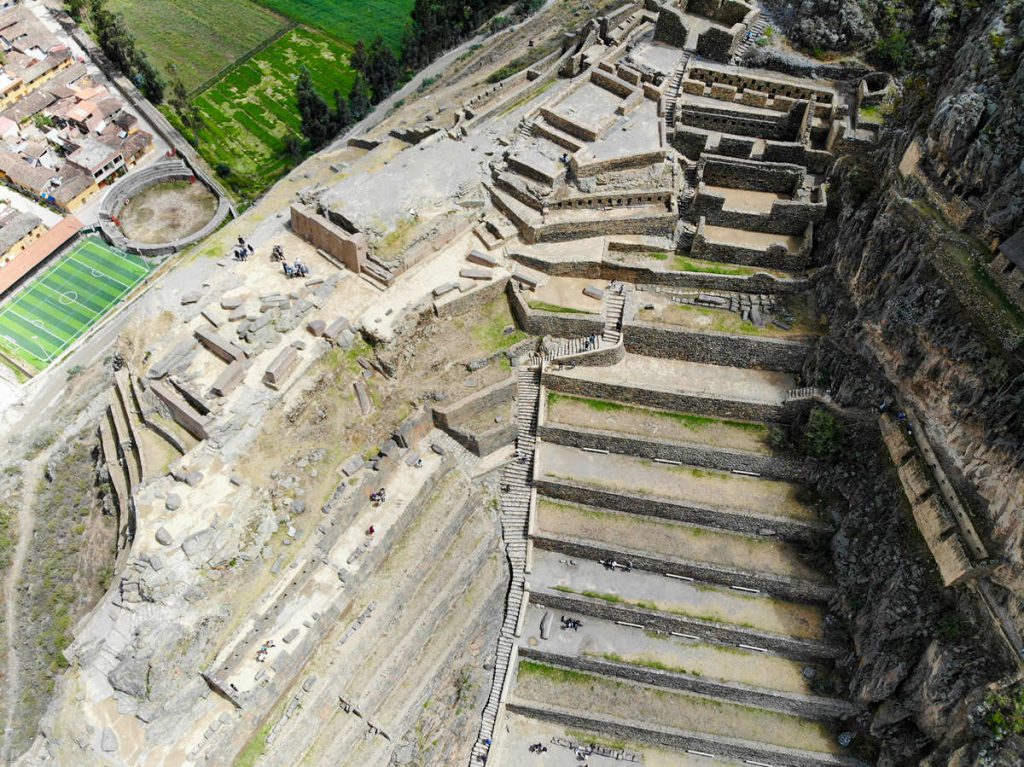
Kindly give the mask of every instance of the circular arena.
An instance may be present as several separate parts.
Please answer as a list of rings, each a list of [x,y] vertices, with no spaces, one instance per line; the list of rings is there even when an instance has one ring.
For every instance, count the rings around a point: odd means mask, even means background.
[[[154,256],[175,252],[197,242],[216,230],[230,213],[230,203],[181,161],[160,162],[124,177],[113,185],[100,205],[100,224],[106,237],[114,246],[131,253]]]

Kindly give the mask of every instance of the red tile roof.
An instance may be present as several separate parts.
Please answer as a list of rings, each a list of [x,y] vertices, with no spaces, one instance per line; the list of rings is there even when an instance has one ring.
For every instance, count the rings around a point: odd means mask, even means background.
[[[68,216],[34,242],[4,266],[0,267],[0,296],[20,283],[22,279],[64,245],[83,227],[82,221],[73,216]]]

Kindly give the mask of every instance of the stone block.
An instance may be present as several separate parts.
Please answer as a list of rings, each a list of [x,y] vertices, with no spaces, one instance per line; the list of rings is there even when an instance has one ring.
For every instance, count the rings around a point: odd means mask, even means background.
[[[351,477],[357,472],[365,466],[365,461],[360,455],[354,455],[341,465],[341,472],[347,477]]]
[[[314,320],[307,324],[307,331],[315,337],[322,337],[326,329],[326,322],[323,320]]]
[[[222,309],[231,311],[240,308],[244,304],[244,300],[242,297],[234,296],[223,296],[220,302],[220,305]]]
[[[539,279],[531,275],[518,271],[514,271],[511,276],[512,279],[530,288],[535,288],[539,286]]]
[[[181,507],[182,501],[181,497],[176,493],[170,493],[165,500],[165,509],[169,511],[175,511]]]
[[[323,337],[332,342],[336,341],[342,332],[349,329],[350,323],[346,317],[342,316],[336,319],[327,326],[324,331]]]
[[[174,543],[174,537],[163,527],[159,527],[155,534],[155,539],[160,545],[169,546]]]
[[[589,285],[584,288],[583,292],[586,296],[600,300],[603,300],[604,296],[604,291],[596,286]]]
[[[203,295],[200,291],[190,291],[182,295],[181,302],[182,305],[188,305],[197,303]]]
[[[373,410],[372,400],[369,396],[365,383],[361,380],[354,381],[354,388],[361,411],[364,416],[369,415]]]
[[[239,385],[243,380],[249,363],[243,360],[236,360],[228,365],[218,376],[213,383],[211,387],[211,393],[219,397],[225,397]]]
[[[278,389],[296,367],[300,359],[298,352],[293,346],[289,346],[282,350],[268,367],[263,376],[263,383],[273,389]]]
[[[497,259],[482,251],[474,249],[470,253],[467,258],[468,261],[490,268],[497,266]]]
[[[734,101],[737,90],[736,87],[725,83],[713,83],[711,87],[710,94],[711,98],[726,101]]]
[[[448,282],[434,288],[432,292],[433,296],[437,298],[450,292],[458,288],[458,283],[454,282]]]
[[[462,268],[459,273],[460,277],[477,281],[488,281],[492,279],[492,274],[484,269],[470,268]]]

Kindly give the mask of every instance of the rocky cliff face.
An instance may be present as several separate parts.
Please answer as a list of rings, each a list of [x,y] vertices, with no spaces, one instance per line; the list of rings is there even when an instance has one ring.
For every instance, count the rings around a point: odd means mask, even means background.
[[[808,382],[830,387],[839,403],[871,407],[894,393],[921,415],[940,460],[971,508],[994,561],[995,599],[1018,627],[1024,627],[1024,419],[1024,316],[1018,308],[1023,296],[1000,294],[985,269],[991,237],[1006,238],[1024,226],[1024,14],[1021,2],[891,2],[884,4],[834,0],[805,0],[785,28],[800,46],[850,49],[871,44],[869,59],[894,43],[891,18],[904,19],[901,92],[875,151],[841,160],[830,182],[830,218],[818,232],[816,256],[824,268],[817,284],[818,300],[833,330],[805,371]],[[867,726],[880,743],[879,764],[1021,764],[1019,736],[995,737],[986,712],[987,685],[1015,668],[1011,658],[994,640],[991,620],[968,587],[943,588],[894,481],[885,481],[887,457],[865,445],[821,481],[842,500],[833,552],[840,590],[837,609],[849,622],[856,651],[846,664],[851,694],[869,707]],[[917,141],[921,162],[904,161],[906,177],[897,170],[909,145]]]

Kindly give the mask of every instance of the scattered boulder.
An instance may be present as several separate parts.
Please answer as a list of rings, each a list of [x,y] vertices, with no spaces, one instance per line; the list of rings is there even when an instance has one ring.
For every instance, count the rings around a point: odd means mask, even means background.
[[[165,508],[169,511],[175,511],[181,507],[182,501],[181,497],[176,493],[170,493],[165,500]]]
[[[119,741],[117,735],[111,727],[104,727],[102,733],[100,746],[102,751],[109,753],[113,753],[117,751],[119,747]]]
[[[114,689],[136,698],[145,698],[148,694],[150,664],[147,658],[132,657],[123,661],[113,668],[107,675],[108,681]]]
[[[155,534],[155,538],[158,543],[164,546],[169,546],[174,542],[174,538],[164,527],[160,527]]]

